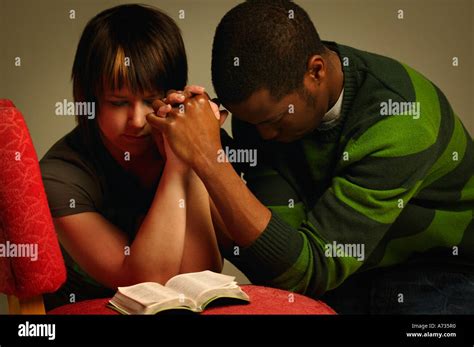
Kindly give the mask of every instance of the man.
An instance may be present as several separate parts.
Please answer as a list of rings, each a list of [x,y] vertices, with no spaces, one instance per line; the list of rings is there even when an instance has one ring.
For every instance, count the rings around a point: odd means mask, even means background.
[[[150,115],[147,120],[164,133],[176,154],[193,167],[205,184],[214,204],[213,216],[216,224],[234,243],[226,255],[255,283],[269,285],[320,297],[341,313],[473,313],[474,277],[474,228],[473,217],[474,195],[474,148],[472,140],[440,90],[418,72],[395,60],[331,42],[322,42],[308,15],[297,5],[288,1],[247,1],[235,7],[224,16],[216,30],[212,55],[212,74],[215,90],[221,102],[233,115],[233,145],[225,134],[220,142],[218,124],[205,97],[186,98],[184,112],[170,111],[164,120]],[[258,162],[238,163],[236,169],[243,172],[246,185],[227,160],[222,160],[221,153],[232,154],[258,152]]]

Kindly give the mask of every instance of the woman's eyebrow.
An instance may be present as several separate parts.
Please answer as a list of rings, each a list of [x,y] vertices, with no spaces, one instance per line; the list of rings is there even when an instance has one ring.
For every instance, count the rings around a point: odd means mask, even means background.
[[[160,94],[156,93],[152,94],[146,95],[144,97],[145,99],[152,98],[160,98],[161,96]]]
[[[127,99],[131,96],[127,95],[124,95],[112,93],[108,94],[105,94],[106,99],[108,97]],[[153,94],[145,95],[144,94],[143,99],[158,98],[160,97],[160,94],[156,93]]]
[[[124,99],[128,98],[129,97],[125,95],[115,94],[106,94],[105,97],[123,98]]]

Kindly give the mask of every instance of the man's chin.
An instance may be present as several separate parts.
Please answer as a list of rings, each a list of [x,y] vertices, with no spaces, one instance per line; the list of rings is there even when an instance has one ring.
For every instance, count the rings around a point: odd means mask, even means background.
[[[298,135],[286,136],[278,137],[274,139],[273,140],[273,141],[281,143],[291,143],[299,140],[303,138],[306,134],[296,134]]]
[[[296,141],[297,139],[285,137],[281,138],[278,138],[274,140],[275,142],[284,143],[290,143]]]

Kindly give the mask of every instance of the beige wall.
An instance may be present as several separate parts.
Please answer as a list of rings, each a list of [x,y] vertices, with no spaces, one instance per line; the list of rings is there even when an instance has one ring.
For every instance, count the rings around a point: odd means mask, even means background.
[[[444,92],[470,132],[474,135],[473,88],[473,0],[419,0],[415,1],[369,0],[329,0],[315,1],[296,1],[308,11],[317,27],[321,37],[393,57],[410,65],[434,81]],[[75,125],[71,117],[54,115],[54,106],[56,102],[72,98],[70,79],[71,68],[78,40],[87,21],[101,10],[126,1],[65,1],[1,0],[1,23],[0,38],[2,42],[0,96],[12,99],[25,115],[39,158],[59,138]],[[211,47],[215,27],[222,16],[239,1],[227,0],[161,0],[163,1],[143,1],[158,6],[175,19],[182,30],[189,60],[189,82],[203,85],[213,93],[210,71]],[[404,9],[404,20],[397,19],[397,9]],[[14,59],[21,56],[22,67],[14,67]],[[459,58],[459,67],[453,67],[451,59],[455,56]],[[76,20],[69,19],[69,12],[73,8],[76,12]],[[179,9],[185,9],[185,19],[178,19]]]
[[[323,39],[333,40],[365,50],[394,57],[414,67],[437,84],[444,92],[470,132],[474,135],[473,89],[474,73],[473,64],[473,0],[384,0],[324,0],[318,1],[300,0],[296,2],[308,11]],[[81,33],[87,21],[101,10],[128,1],[56,0],[41,1],[29,0],[0,0],[0,40],[2,49],[0,53],[0,97],[11,98],[24,114],[40,159],[54,142],[75,126],[72,118],[55,116],[54,111],[55,102],[72,99],[70,73],[76,47]],[[190,66],[189,82],[202,85],[212,92],[210,69],[211,46],[215,27],[222,16],[239,1],[229,0],[164,0],[160,1],[142,1],[159,7],[175,19],[182,30],[186,46]],[[451,59],[455,56],[459,58],[459,67],[453,67]],[[14,67],[14,57],[21,57],[21,67]],[[397,12],[401,8],[404,12],[404,20],[397,19]],[[185,19],[178,19],[179,9],[185,9]],[[76,19],[71,20],[68,13],[73,8],[76,12]],[[226,271],[234,274],[234,269],[226,267]],[[0,314],[2,309],[2,304],[0,299]]]

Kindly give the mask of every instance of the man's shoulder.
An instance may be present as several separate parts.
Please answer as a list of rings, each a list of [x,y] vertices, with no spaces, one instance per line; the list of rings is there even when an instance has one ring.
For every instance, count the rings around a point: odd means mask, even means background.
[[[402,65],[402,63],[396,59],[389,56],[370,51],[360,48],[358,48],[336,42],[327,42],[327,47],[337,51],[342,61],[343,67],[347,67],[352,65],[353,63],[355,67],[364,67],[369,70],[378,68],[382,71],[389,71],[388,67]]]
[[[430,88],[435,85],[428,78],[408,64],[391,57],[341,44],[334,43],[339,53],[343,67],[345,73],[351,73],[358,81],[359,87],[364,93],[358,93],[358,98],[366,97],[371,100],[376,99],[372,96],[380,96],[386,99],[392,95],[398,96],[405,101],[416,101],[417,97],[415,89],[423,84]],[[367,90],[376,92],[376,94],[367,93]]]

